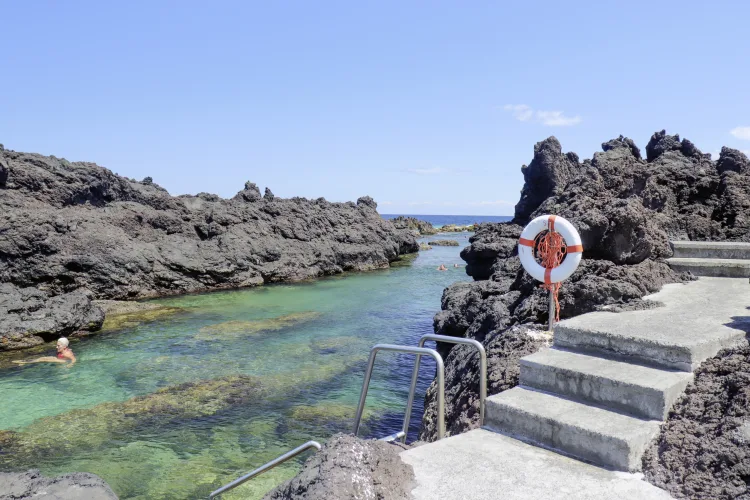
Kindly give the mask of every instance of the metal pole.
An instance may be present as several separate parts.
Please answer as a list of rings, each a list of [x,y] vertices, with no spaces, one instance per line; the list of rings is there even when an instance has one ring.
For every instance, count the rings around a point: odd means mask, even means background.
[[[553,333],[556,310],[555,306],[554,293],[551,289],[549,292],[549,331]]]
[[[486,352],[481,343],[473,339],[469,339],[433,334],[425,334],[420,339],[418,344],[420,348],[424,346],[425,342],[429,340],[446,342],[456,344],[466,344],[471,345],[477,349],[480,355],[480,382],[479,386],[480,398],[480,426],[484,424],[485,407],[485,403],[487,391],[487,365]],[[416,389],[420,359],[420,355],[417,355],[415,366],[413,370],[405,416],[404,419],[402,443],[405,443],[411,416]]]
[[[302,445],[271,461],[234,481],[216,490],[209,495],[209,499],[213,499],[215,497],[240,485],[256,476],[273,468],[291,458],[301,453],[310,448],[316,448],[316,450],[321,450],[321,445],[315,441],[308,441]]]
[[[356,436],[359,430],[375,359],[380,350],[420,355],[428,355],[434,358],[436,362],[436,376],[438,384],[438,439],[442,439],[445,433],[444,412],[444,365],[442,357],[435,350],[421,347],[404,346],[385,344],[377,344],[372,348],[368,362],[356,415],[353,434]]]

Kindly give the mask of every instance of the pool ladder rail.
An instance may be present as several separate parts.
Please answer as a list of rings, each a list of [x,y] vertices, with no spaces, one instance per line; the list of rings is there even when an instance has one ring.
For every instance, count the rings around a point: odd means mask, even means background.
[[[435,350],[423,347],[426,341],[444,342],[458,344],[470,345],[476,348],[480,356],[480,379],[479,383],[480,401],[480,427],[484,423],[487,377],[487,365],[486,352],[483,346],[476,340],[432,334],[426,334],[421,337],[417,347],[388,344],[377,344],[371,350],[361,392],[354,424],[353,435],[357,435],[360,427],[372,373],[378,352],[383,351],[397,352],[416,355],[415,363],[412,375],[407,405],[402,430],[379,439],[388,442],[401,439],[402,443],[406,441],[412,410],[421,358],[425,355],[430,356],[436,361],[436,377],[438,385],[438,423],[437,427],[438,439],[442,439],[445,434],[444,411],[444,364],[442,356]],[[315,448],[316,452],[321,449],[321,445],[316,441],[309,441],[230,483],[216,490],[209,495],[210,500],[271,469],[311,448]]]

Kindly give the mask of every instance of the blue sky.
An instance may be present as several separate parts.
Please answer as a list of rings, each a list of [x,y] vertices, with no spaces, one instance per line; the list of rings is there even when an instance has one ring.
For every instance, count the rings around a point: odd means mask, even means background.
[[[324,197],[332,201],[353,200],[366,193],[378,200],[381,213],[511,215],[522,184],[520,166],[531,160],[534,143],[554,134],[566,150],[588,158],[604,141],[624,133],[643,148],[653,132],[663,128],[692,140],[705,152],[716,152],[724,145],[750,151],[748,2],[441,2],[437,1],[321,2],[85,2],[2,1],[0,104],[0,141],[6,148],[95,162],[127,177],[151,177],[174,194],[209,192],[232,197],[248,179],[283,196]]]

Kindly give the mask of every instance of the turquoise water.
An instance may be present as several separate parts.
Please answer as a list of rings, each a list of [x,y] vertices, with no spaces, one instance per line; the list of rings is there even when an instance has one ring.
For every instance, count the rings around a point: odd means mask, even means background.
[[[0,471],[38,467],[45,475],[84,470],[101,475],[121,498],[205,498],[212,490],[309,439],[324,440],[337,431],[350,432],[369,348],[379,342],[415,344],[422,334],[432,332],[432,316],[439,310],[442,290],[455,281],[468,280],[458,253],[468,242],[469,233],[434,237],[460,240],[460,247],[434,247],[387,270],[341,276],[310,282],[188,296],[152,301],[170,309],[161,317],[115,329],[71,344],[80,362],[73,366],[50,364],[16,366],[0,358]],[[378,438],[400,430],[410,374],[409,358],[381,353],[371,386],[363,435]],[[251,481],[224,498],[259,498],[270,488],[295,474],[302,458]],[[421,414],[423,392],[435,371],[429,360],[423,367],[415,411]],[[420,418],[414,416],[411,436],[418,430]],[[450,268],[447,272],[435,271],[441,262]]]

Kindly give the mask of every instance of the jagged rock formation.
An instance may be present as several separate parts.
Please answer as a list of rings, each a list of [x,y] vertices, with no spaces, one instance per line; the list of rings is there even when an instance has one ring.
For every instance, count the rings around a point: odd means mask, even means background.
[[[676,403],[658,438],[644,456],[644,473],[650,482],[665,489],[677,498],[728,500],[750,498],[750,347],[744,346],[739,348],[725,350],[703,364],[696,373],[694,382],[689,385],[684,396]]]
[[[323,446],[322,450],[311,457],[296,477],[278,487],[265,496],[263,500],[301,500],[324,499],[337,500],[360,499],[400,500],[410,499],[413,486],[414,476],[412,467],[402,462],[399,453],[403,448],[397,445],[375,440],[367,441],[348,435],[339,434],[334,436]]]
[[[277,199],[269,189],[262,198],[258,187],[250,182],[230,201],[208,193],[173,197],[149,178],[139,182],[124,178],[96,165],[0,149],[0,283],[11,283],[20,289],[33,288],[57,299],[78,290],[88,290],[94,299],[131,299],[276,282],[300,280],[354,270],[367,270],[386,267],[401,254],[418,251],[415,237],[381,218],[371,197],[362,197],[355,203],[330,203],[322,199]],[[81,309],[73,302],[63,308]],[[16,335],[23,335],[23,328],[15,328]],[[24,342],[15,338],[14,345],[21,346]],[[55,331],[65,333],[67,327]]]
[[[114,500],[118,498],[105,482],[96,475],[87,473],[71,473],[52,478],[42,476],[39,470],[31,470],[26,472],[8,473],[0,472],[0,498],[19,500],[23,499],[42,498],[52,500]]]
[[[488,351],[491,381],[490,394],[514,386],[518,377],[506,368],[540,344],[519,334],[518,325],[546,324],[548,316],[547,292],[523,271],[517,256],[517,242],[523,226],[535,216],[550,213],[567,218],[579,229],[585,250],[580,267],[564,284],[560,293],[561,317],[568,317],[596,310],[654,306],[639,299],[666,284],[691,278],[674,273],[663,260],[671,255],[669,239],[750,241],[750,163],[742,152],[724,147],[718,161],[713,161],[689,141],[663,132],[654,133],[646,148],[645,160],[632,140],[622,137],[606,142],[591,160],[580,161],[575,153],[563,153],[559,142],[553,136],[535,145],[533,162],[522,168],[525,184],[512,222],[481,224],[460,256],[467,262],[467,273],[477,281],[453,285],[444,291],[441,310],[434,318],[435,333],[473,338],[483,342]],[[440,346],[446,357],[447,428],[452,434],[476,427],[478,416],[478,360],[471,349]],[[421,440],[434,440],[434,387],[426,394]]]
[[[434,241],[430,241],[429,240],[428,245],[437,246],[460,246],[457,240],[434,240]]]
[[[433,227],[431,223],[417,219],[413,217],[399,216],[390,220],[394,227],[401,229],[407,229],[412,231],[416,235],[432,235],[437,234],[438,231]]]
[[[102,326],[104,319],[104,312],[94,304],[88,294],[81,289],[50,298],[47,293],[32,287],[19,288],[10,283],[0,283],[0,351],[25,348],[51,341],[62,335],[69,335],[84,331],[96,330]]]

